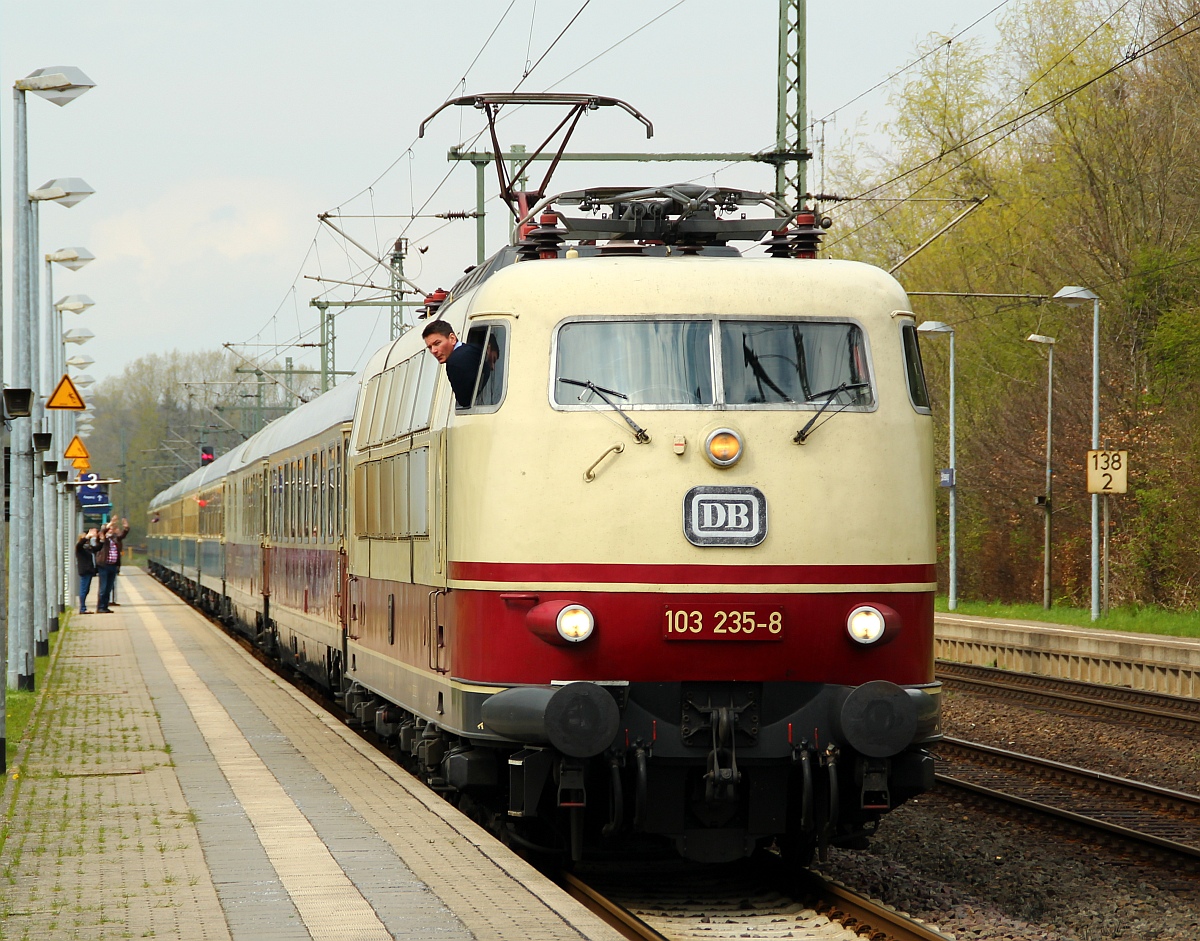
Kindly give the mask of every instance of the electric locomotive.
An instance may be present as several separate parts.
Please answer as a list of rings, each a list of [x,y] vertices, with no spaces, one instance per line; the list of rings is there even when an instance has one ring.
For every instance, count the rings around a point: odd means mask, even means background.
[[[354,397],[352,422],[316,401],[297,410],[267,446],[251,439],[226,471],[226,541],[263,547],[247,570],[269,572],[255,584],[241,576],[236,603],[220,602],[231,618],[290,662],[344,693],[347,710],[394,741],[433,786],[482,810],[519,839],[580,856],[588,845],[627,836],[667,840],[683,857],[710,862],[735,859],[773,842],[802,862],[824,845],[860,845],[885,812],[933,785],[933,761],[925,747],[940,737],[940,685],[933,679],[934,479],[931,420],[913,313],[899,283],[871,265],[811,258],[820,229],[762,193],[685,185],[648,190],[592,189],[560,194],[528,213],[512,245],[427,302],[428,312],[481,351],[476,379],[461,406],[416,329],[375,353],[351,392],[335,390],[344,411]],[[162,575],[181,552],[152,537],[152,566]],[[730,242],[763,239],[767,257],[746,257]],[[186,480],[155,507],[192,498]]]

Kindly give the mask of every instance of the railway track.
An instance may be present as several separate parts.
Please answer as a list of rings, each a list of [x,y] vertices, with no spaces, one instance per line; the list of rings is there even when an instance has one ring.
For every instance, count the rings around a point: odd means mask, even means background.
[[[993,747],[947,738],[937,745],[939,783],[961,789],[1139,843],[1194,859],[1200,859],[1200,796],[1172,790]]]
[[[567,892],[627,937],[644,941],[719,941],[742,938],[838,941],[953,941],[950,936],[812,871],[804,872],[802,891],[791,893],[772,888],[781,882],[779,867],[768,865],[737,865],[715,869],[678,860],[656,861],[630,883],[630,863],[619,864],[620,881],[601,871],[596,881],[608,887],[603,889],[568,872],[559,880]],[[234,640],[242,650],[352,727],[358,725],[330,693],[282,664],[257,645],[210,614],[202,611],[213,626]],[[390,750],[370,732],[359,730],[364,739],[392,758]]]
[[[1019,672],[942,660],[936,662],[936,676],[951,688],[970,691],[1027,705],[1032,704],[1077,714],[1137,724],[1141,728],[1153,728],[1166,731],[1200,732],[1200,699]]]
[[[634,941],[730,941],[744,938],[837,941],[948,941],[948,936],[925,924],[810,871],[804,875],[798,892],[781,889],[775,867],[756,865],[703,867],[666,863],[635,871],[626,862],[619,870],[591,867],[562,878],[565,890]]]

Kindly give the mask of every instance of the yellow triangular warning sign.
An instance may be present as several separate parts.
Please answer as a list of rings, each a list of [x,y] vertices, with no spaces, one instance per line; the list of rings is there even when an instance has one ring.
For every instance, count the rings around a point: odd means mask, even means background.
[[[76,410],[84,410],[86,406],[76,387],[68,375],[65,373],[47,402],[45,407],[51,409]]]
[[[89,460],[86,458],[78,458],[73,461],[73,465],[77,470],[84,471],[90,470],[91,466]]]
[[[79,458],[88,459],[90,455],[82,441],[78,436],[75,435],[63,453],[64,458]]]

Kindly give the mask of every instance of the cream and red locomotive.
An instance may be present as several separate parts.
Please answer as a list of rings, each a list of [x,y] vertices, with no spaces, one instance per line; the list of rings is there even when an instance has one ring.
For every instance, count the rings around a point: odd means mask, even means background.
[[[883,813],[933,784],[933,760],[924,747],[939,737],[940,696],[932,659],[935,566],[932,428],[914,321],[905,293],[892,276],[862,263],[811,259],[812,230],[773,235],[795,220],[766,196],[725,189],[682,186],[642,191],[580,190],[545,201],[517,241],[466,276],[435,309],[461,340],[483,351],[462,408],[417,329],[378,351],[361,375],[276,422],[237,449],[154,498],[150,567],[344,697],[346,708],[396,743],[435,788],[495,812],[517,838],[579,855],[589,844],[636,834],[666,838],[686,858],[715,861],[738,858],[771,841],[803,860],[822,845],[860,845]],[[727,243],[766,236],[767,257],[748,258]]]

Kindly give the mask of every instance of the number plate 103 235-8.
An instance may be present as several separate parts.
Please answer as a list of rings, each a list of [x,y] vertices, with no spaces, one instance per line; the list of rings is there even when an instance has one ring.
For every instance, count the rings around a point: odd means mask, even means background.
[[[663,621],[663,637],[668,640],[779,641],[783,639],[783,613],[781,609],[762,607],[735,609],[729,605],[699,604],[682,607],[665,607]]]

